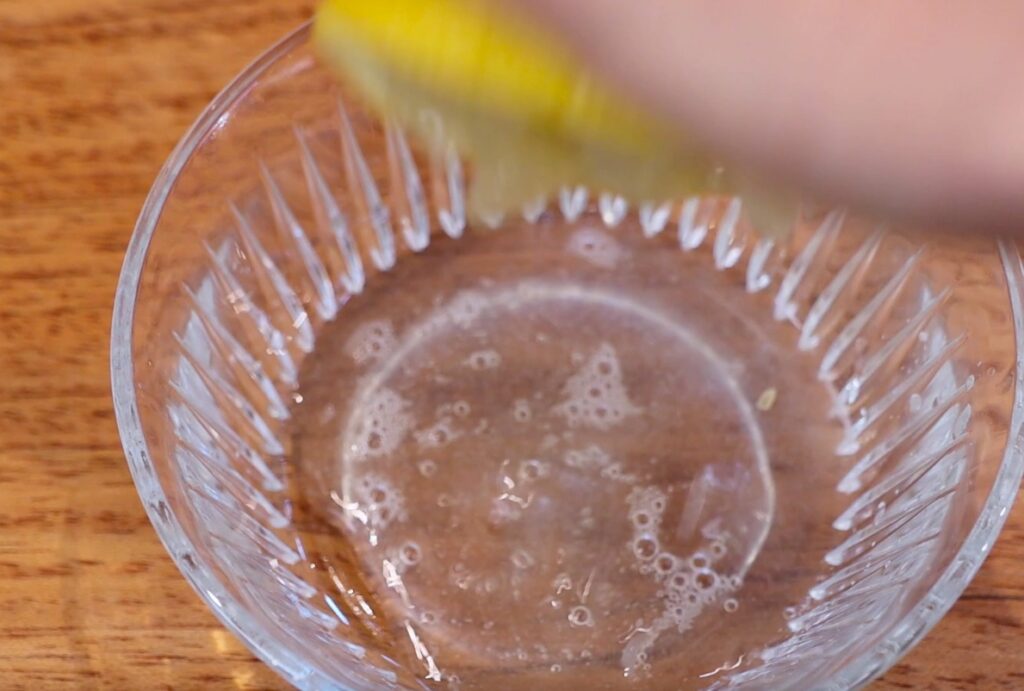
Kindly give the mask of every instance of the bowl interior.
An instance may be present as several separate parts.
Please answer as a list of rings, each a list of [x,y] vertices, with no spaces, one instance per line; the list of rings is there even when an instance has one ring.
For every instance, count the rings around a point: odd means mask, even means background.
[[[806,209],[785,242],[761,240],[737,198],[710,197],[632,202],[608,192],[569,187],[510,216],[468,219],[464,199],[473,169],[445,147],[428,149],[367,111],[317,66],[304,28],[267,54],[212,104],[158,179],[129,251],[115,314],[113,368],[119,422],[140,493],[171,554],[214,611],[268,662],[301,687],[539,688],[574,683],[596,688],[725,688],[846,688],[882,672],[952,605],[992,543],[1020,479],[1017,354],[1022,263],[1013,244],[881,228],[837,210]]]

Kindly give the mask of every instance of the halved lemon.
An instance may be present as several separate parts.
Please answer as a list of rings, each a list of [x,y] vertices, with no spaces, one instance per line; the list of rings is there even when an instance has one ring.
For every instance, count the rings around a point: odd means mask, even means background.
[[[475,168],[469,203],[475,213],[504,212],[539,197],[550,196],[563,185],[580,184],[625,196],[635,202],[658,202],[695,193],[733,191],[720,166],[669,128],[595,79],[568,51],[524,19],[479,0],[325,0],[316,16],[314,35],[321,56],[384,114],[394,118],[429,142],[440,143],[434,122],[441,120],[445,134]]]

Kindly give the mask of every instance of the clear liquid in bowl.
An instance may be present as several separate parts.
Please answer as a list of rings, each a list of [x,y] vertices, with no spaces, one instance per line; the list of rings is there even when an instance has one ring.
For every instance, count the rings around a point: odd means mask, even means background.
[[[428,680],[466,688],[534,688],[580,682],[590,688],[701,688],[786,630],[785,609],[806,594],[832,532],[823,517],[835,506],[839,465],[829,462],[844,429],[811,360],[796,353],[791,327],[772,319],[770,303],[744,293],[737,279],[626,227],[614,230],[554,220],[434,243],[427,253],[408,257],[354,298],[322,330],[302,372],[293,427],[298,516],[307,550],[323,561],[321,587],[360,600],[364,626]]]

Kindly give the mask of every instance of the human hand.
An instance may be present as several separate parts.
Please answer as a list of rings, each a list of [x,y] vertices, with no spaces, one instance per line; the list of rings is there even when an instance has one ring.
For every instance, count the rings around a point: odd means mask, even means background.
[[[726,157],[758,170],[770,179],[792,183],[821,197],[932,224],[997,229],[1024,229],[1024,17],[1024,5],[1016,0],[957,1],[913,0],[775,0],[504,0],[506,4],[528,10],[561,36],[598,72]]]

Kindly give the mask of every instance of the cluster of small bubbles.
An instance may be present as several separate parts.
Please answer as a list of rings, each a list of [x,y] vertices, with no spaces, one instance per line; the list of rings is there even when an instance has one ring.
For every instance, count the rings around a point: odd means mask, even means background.
[[[517,399],[513,405],[513,416],[516,421],[524,423],[530,421],[532,413],[529,403],[526,399]]]
[[[478,291],[466,290],[457,294],[446,307],[447,316],[458,326],[465,327],[469,326],[481,316],[486,305],[486,298]]]
[[[617,355],[613,347],[605,343],[600,345],[592,357],[581,365],[580,370],[569,378],[564,387],[566,399],[552,409],[555,414],[563,416],[571,427],[587,426],[606,431],[626,418],[641,413],[642,409],[633,404],[628,397]]]
[[[375,320],[363,324],[354,331],[345,345],[345,352],[354,360],[357,365],[363,365],[384,358],[394,350],[397,344],[394,330],[390,322],[386,320]]]
[[[417,467],[420,474],[426,478],[433,477],[436,473],[437,469],[437,465],[433,460],[425,459],[418,462]]]
[[[583,449],[571,449],[565,452],[563,459],[565,464],[570,467],[585,470],[600,470],[608,466],[611,462],[611,457],[600,447],[592,444]]]
[[[648,669],[647,658],[649,651],[662,632],[674,628],[680,633],[688,630],[704,608],[737,588],[740,583],[739,577],[721,575],[714,568],[715,562],[727,553],[726,542],[729,536],[714,526],[705,526],[704,533],[709,542],[707,547],[683,558],[668,551],[660,551],[657,535],[667,504],[667,495],[657,486],[633,487],[627,499],[633,534],[630,549],[638,561],[640,573],[649,574],[662,586],[658,593],[663,600],[663,612],[650,623],[637,622],[621,653],[621,666],[628,677]],[[735,611],[739,603],[733,598],[729,598],[729,603],[722,603],[726,611]]]
[[[437,448],[443,446],[460,437],[463,434],[453,426],[453,418],[445,416],[429,427],[416,431],[413,435],[417,443],[421,448],[426,449]]]
[[[526,550],[518,549],[512,553],[511,558],[512,563],[517,569],[524,570],[528,569],[536,563],[534,559]]]
[[[518,473],[519,479],[525,482],[535,481],[546,477],[549,473],[549,468],[548,464],[537,459],[530,459],[521,462],[519,468]]]
[[[462,590],[466,590],[470,585],[472,580],[472,576],[464,564],[460,562],[453,565],[450,571],[450,580],[455,586]]]
[[[420,562],[422,558],[422,551],[418,543],[414,541],[406,541],[399,549],[399,557],[402,563],[407,566],[414,566]]]
[[[502,359],[501,354],[492,349],[486,349],[473,352],[468,356],[464,362],[465,365],[475,370],[479,370],[495,369],[501,365]]]
[[[614,268],[626,253],[616,240],[609,235],[599,230],[589,227],[584,227],[574,233],[569,239],[567,245],[568,252],[598,267],[608,269]]]
[[[629,485],[636,483],[639,479],[637,475],[623,472],[622,463],[616,462],[601,470],[601,476],[607,479]]]
[[[389,454],[395,450],[415,423],[413,416],[408,411],[409,403],[390,388],[380,388],[373,392],[365,403],[357,409],[352,426],[352,438],[346,442],[346,457],[356,460]]]
[[[406,519],[403,496],[384,478],[374,474],[365,474],[353,485],[352,498],[356,504],[348,509],[349,514],[372,529],[377,530],[386,528],[394,522],[400,522]]]
[[[569,623],[574,627],[591,627],[594,625],[593,616],[589,608],[583,605],[577,605],[570,610],[567,616]]]
[[[636,530],[655,531],[660,527],[662,515],[666,507],[666,496],[663,490],[655,486],[647,486],[643,487],[635,487],[626,498],[629,505],[629,517]]]
[[[493,577],[488,577],[477,583],[474,591],[479,594],[491,594],[497,591],[499,586],[498,580]]]
[[[596,521],[594,517],[592,507],[586,506],[580,509],[578,527],[584,531],[592,529],[596,526]]]
[[[469,403],[463,400],[458,400],[452,406],[452,410],[457,417],[464,418],[470,414],[471,410]]]

